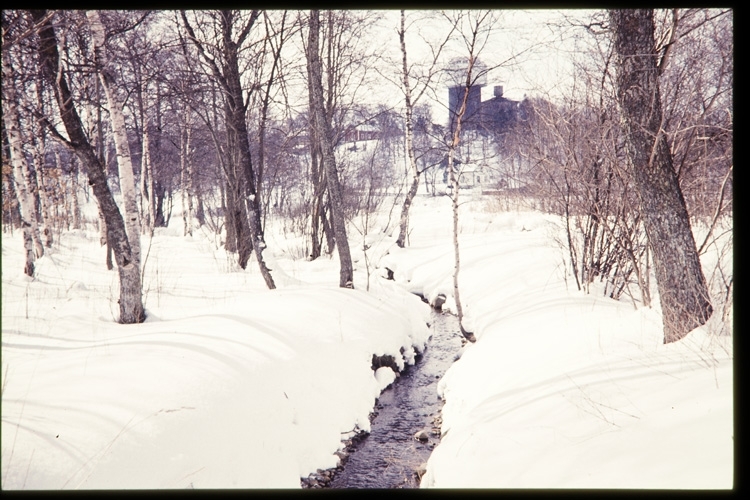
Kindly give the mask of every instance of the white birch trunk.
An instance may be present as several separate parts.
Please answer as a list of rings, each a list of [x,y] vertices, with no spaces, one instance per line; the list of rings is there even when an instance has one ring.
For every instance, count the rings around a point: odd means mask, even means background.
[[[34,258],[41,258],[44,254],[44,249],[41,239],[33,201],[27,184],[29,168],[22,150],[23,141],[20,131],[16,92],[14,78],[14,73],[10,65],[9,54],[7,50],[2,50],[2,80],[3,118],[9,143],[11,160],[16,192],[19,199],[27,258],[25,271],[27,275],[33,276],[34,266]]]
[[[151,236],[154,232],[154,220],[153,187],[152,172],[150,152],[150,140],[148,123],[148,119],[144,115],[143,130],[143,144],[141,174],[141,202],[143,218],[147,223],[143,225]]]
[[[458,234],[459,218],[459,204],[460,172],[456,172],[453,164],[455,152],[460,143],[462,119],[466,111],[466,105],[471,84],[471,75],[473,58],[470,58],[470,63],[467,73],[467,79],[463,99],[455,120],[455,128],[453,132],[452,140],[449,146],[447,167],[452,190],[451,195],[453,214],[454,271],[453,275],[454,295],[459,323],[460,329],[465,338],[472,342],[477,341],[472,332],[466,331],[463,325],[463,307],[460,297],[460,293],[458,281],[460,268],[460,260]]]
[[[149,224],[147,201],[148,197],[146,189],[147,181],[147,161],[146,157],[148,146],[148,136],[147,125],[144,120],[142,136],[143,136],[142,143],[141,165],[139,187],[140,196],[139,201],[139,207],[140,219],[143,223],[141,225],[141,233],[145,235]]]
[[[105,30],[98,11],[88,9],[86,13],[91,29],[92,43],[101,82],[106,94],[111,120],[117,158],[119,176],[124,208],[124,221],[134,263],[140,270],[140,228],[134,176],[122,105],[114,87],[115,80],[113,71],[107,53],[105,43]]]
[[[189,155],[191,144],[191,137],[190,114],[189,108],[185,110],[184,127],[180,135],[180,145],[181,201],[183,214],[184,230],[184,235],[188,235],[192,236],[192,201],[191,197],[192,187],[192,174]]]
[[[401,28],[399,32],[401,50],[402,54],[402,83],[405,96],[406,118],[406,148],[410,169],[412,173],[412,180],[411,185],[405,197],[400,218],[400,224],[399,235],[396,242],[398,246],[403,248],[405,246],[408,233],[408,220],[410,207],[419,187],[419,177],[420,173],[418,169],[414,152],[413,139],[413,107],[411,95],[411,88],[409,79],[406,48],[405,41],[405,14],[403,10],[401,12]]]
[[[34,231],[32,221],[34,217],[30,217],[32,205],[28,191],[26,187],[18,151],[11,138],[11,154],[12,169],[16,194],[19,200],[21,220],[24,238],[24,244],[26,256],[26,260],[24,271],[28,276],[34,276],[35,248],[35,240],[33,236]],[[6,108],[4,115],[7,117],[9,113],[7,107],[11,106],[10,102],[4,103]],[[8,130],[9,140],[12,134]],[[8,119],[6,119],[6,128]]]

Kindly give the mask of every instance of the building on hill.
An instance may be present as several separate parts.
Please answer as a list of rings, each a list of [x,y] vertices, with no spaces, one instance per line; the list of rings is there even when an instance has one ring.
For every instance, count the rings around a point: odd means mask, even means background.
[[[506,132],[515,122],[518,117],[520,102],[506,98],[503,94],[503,86],[495,85],[493,89],[493,98],[482,101],[482,88],[487,85],[487,67],[478,59],[474,64],[472,74],[476,76],[472,79],[467,98],[466,107],[462,120],[462,130],[469,130],[478,132],[484,135],[502,133]],[[466,69],[467,64],[465,58],[456,58],[451,61],[446,69],[448,76],[449,118],[449,130],[454,131],[456,118],[461,106],[466,87]]]
[[[344,142],[352,142],[374,140],[380,138],[380,130],[375,126],[366,123],[347,127],[344,133]]]

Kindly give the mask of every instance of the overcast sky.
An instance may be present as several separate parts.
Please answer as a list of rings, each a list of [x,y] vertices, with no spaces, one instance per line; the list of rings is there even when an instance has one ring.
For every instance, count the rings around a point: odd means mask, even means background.
[[[479,60],[489,68],[486,85],[483,89],[483,100],[492,97],[494,85],[502,85],[505,97],[519,101],[526,95],[546,95],[554,98],[562,95],[569,84],[572,67],[571,55],[575,50],[573,34],[581,30],[560,29],[559,25],[566,25],[565,18],[578,18],[590,16],[593,11],[575,10],[539,10],[497,10],[492,14],[495,19],[486,44],[479,54]],[[409,62],[426,61],[431,59],[428,41],[435,46],[445,37],[449,24],[439,11],[407,11],[407,50]],[[382,48],[397,65],[393,65],[393,71],[400,71],[401,56],[397,30],[400,24],[400,10],[383,11],[373,48]],[[403,100],[402,94],[395,86],[384,83],[381,88],[372,89],[367,98],[382,102],[395,101],[397,97]],[[433,102],[433,118],[439,122],[447,120],[447,88],[444,82],[437,86],[439,102]],[[450,59],[467,53],[464,43],[456,39],[446,46],[442,59],[446,65]]]
[[[571,81],[572,59],[576,52],[576,43],[581,41],[582,28],[570,29],[570,19],[589,19],[594,11],[588,10],[496,10],[492,12],[493,23],[485,44],[478,54],[479,60],[490,69],[483,90],[483,99],[491,99],[495,85],[502,85],[505,98],[520,100],[527,95],[558,99],[566,93]],[[402,59],[398,34],[400,23],[400,10],[376,11],[380,18],[367,27],[361,39],[357,39],[356,50],[379,54],[381,58],[372,60],[367,69],[370,83],[358,90],[355,101],[361,104],[375,105],[384,104],[401,111],[404,105],[401,78]],[[427,64],[432,60],[431,47],[438,47],[450,30],[450,23],[444,14],[436,10],[429,11],[406,10],[407,32],[406,41],[409,64]],[[294,82],[289,82],[290,99],[299,111],[304,111],[308,104],[305,63],[299,37],[295,37],[292,45],[287,50],[287,63],[296,65]],[[440,81],[433,83],[433,91],[425,94],[419,103],[428,103],[432,108],[434,121],[438,123],[448,122],[446,75],[443,71]],[[439,67],[445,68],[453,57],[467,56],[467,48],[458,35],[454,36],[441,53]],[[454,16],[454,12],[448,11],[446,16]]]

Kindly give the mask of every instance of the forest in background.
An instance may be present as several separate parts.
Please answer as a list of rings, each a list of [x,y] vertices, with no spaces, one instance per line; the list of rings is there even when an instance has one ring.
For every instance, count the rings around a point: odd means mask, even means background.
[[[353,286],[346,229],[350,223],[367,232],[367,218],[389,200],[401,246],[408,245],[408,207],[421,182],[436,196],[450,183],[456,219],[465,182],[500,200],[521,200],[530,207],[559,215],[566,228],[565,252],[577,287],[588,291],[594,281],[605,283],[604,293],[616,299],[627,295],[648,306],[654,286],[654,252],[665,242],[647,240],[648,209],[633,169],[632,135],[617,75],[624,64],[610,12],[560,13],[545,25],[572,68],[562,89],[536,88],[518,101],[500,127],[470,117],[471,94],[491,76],[517,66],[534,54],[535,44],[500,51],[491,38],[507,28],[504,11],[405,11],[398,20],[380,11],[42,11],[3,10],[3,231],[24,230],[27,251],[26,274],[33,276],[33,265],[65,230],[97,227],[108,250],[105,265],[120,272],[121,322],[139,322],[145,318],[141,301],[142,236],[168,224],[176,205],[180,206],[186,236],[200,227],[210,230],[244,270],[252,256],[270,289],[274,287],[273,273],[264,262],[264,227],[271,216],[280,219],[290,234],[306,236],[302,255],[313,260],[337,250],[342,263],[340,286]],[[668,151],[677,190],[691,223],[709,227],[705,237],[693,243],[700,256],[732,219],[733,123],[733,12],[714,9],[673,9],[652,11],[649,52],[656,71],[660,118],[653,150]],[[716,268],[709,277],[715,312],[731,314],[732,274]],[[100,214],[93,220],[82,216],[80,205],[94,197]],[[388,102],[372,102],[373,89],[393,89]],[[458,89],[453,105],[445,102],[450,87]],[[444,110],[449,117],[446,123],[434,118]],[[650,109],[649,98],[634,101]]]

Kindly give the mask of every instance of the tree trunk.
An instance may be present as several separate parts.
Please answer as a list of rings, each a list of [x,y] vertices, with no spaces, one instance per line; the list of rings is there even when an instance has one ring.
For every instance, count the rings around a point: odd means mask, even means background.
[[[144,114],[143,121],[143,135],[142,154],[141,177],[141,201],[143,217],[145,224],[142,226],[147,230],[149,235],[153,236],[155,224],[155,214],[153,173],[151,164],[150,145],[150,134],[149,130],[148,117]]]
[[[414,150],[413,137],[413,106],[411,96],[411,89],[408,72],[406,45],[405,44],[405,13],[403,9],[401,12],[401,28],[399,32],[399,36],[402,55],[403,88],[405,96],[406,118],[406,149],[412,174],[412,182],[410,188],[405,197],[401,213],[399,235],[396,241],[397,245],[402,248],[405,246],[408,233],[408,227],[409,211],[414,198],[418,192],[420,172],[417,166]]]
[[[247,222],[251,249],[255,256],[262,276],[269,289],[275,289],[275,284],[263,257],[263,252],[266,247],[263,237],[260,214],[260,199],[251,157],[248,131],[245,117],[246,113],[246,106],[244,102],[239,67],[238,44],[230,40],[231,28],[230,14],[223,10],[224,55],[226,63],[224,76],[228,92],[226,98],[227,102],[226,111],[227,126],[230,143],[230,151],[234,151],[233,158],[236,169],[238,185],[236,194],[238,203],[242,208],[240,212]]]
[[[78,156],[87,172],[90,185],[106,221],[107,240],[112,249],[117,263],[120,282],[120,323],[141,323],[146,318],[142,302],[140,268],[135,262],[126,231],[124,221],[108,185],[105,170],[88,140],[68,86],[67,79],[64,72],[59,72],[60,64],[56,33],[50,19],[46,19],[46,10],[34,10],[30,13],[40,28],[39,34],[40,38],[39,56],[46,79],[52,85],[60,113],[60,117],[66,129],[70,142],[59,136],[55,137]]]
[[[646,232],[652,252],[663,317],[665,343],[679,340],[692,330],[706,323],[712,312],[707,286],[701,267],[685,203],[673,167],[671,154],[663,126],[658,77],[658,55],[655,47],[653,10],[610,10],[610,19],[614,32],[615,49],[620,59],[616,79],[618,99],[625,126],[626,148],[638,191]]]
[[[147,231],[150,236],[154,235],[155,209],[153,186],[153,169],[151,163],[151,147],[149,119],[148,112],[150,105],[148,93],[148,83],[143,83],[139,90],[139,104],[141,117],[143,138],[142,143],[141,170],[140,184],[141,200],[141,219],[143,222],[141,230],[145,233]],[[157,102],[157,115],[159,103]],[[157,122],[161,117],[157,116]]]
[[[19,149],[19,142],[11,138],[18,130],[12,130],[8,123],[18,113],[15,109],[15,101],[5,100],[7,93],[3,91],[4,107],[3,117],[5,124],[3,131],[4,139],[9,145],[12,175],[15,186],[15,192],[18,202],[26,258],[23,272],[30,277],[34,277],[35,265],[35,257],[32,228],[32,223],[29,217],[32,207],[32,202],[25,186],[22,170],[21,161],[26,161]],[[4,53],[3,58],[3,77],[6,77],[6,58]],[[5,80],[2,88],[5,90]]]
[[[322,247],[321,224],[325,219],[324,200],[325,188],[325,177],[322,171],[319,161],[319,143],[315,129],[314,121],[311,118],[309,127],[311,166],[311,179],[313,187],[311,222],[311,260],[318,258],[321,254]],[[312,110],[312,100],[310,108]]]
[[[71,191],[72,209],[73,229],[81,229],[81,213],[80,204],[78,196],[78,190],[79,186],[78,181],[78,168],[75,156],[71,156]]]
[[[189,36],[206,62],[212,69],[215,78],[224,90],[224,107],[227,135],[227,149],[229,153],[227,168],[227,205],[234,222],[238,245],[240,265],[245,268],[251,251],[255,254],[261,274],[269,289],[276,288],[263,257],[263,251],[266,247],[263,236],[261,221],[261,206],[258,185],[253,169],[246,118],[247,106],[244,99],[239,66],[239,50],[261,12],[255,9],[235,41],[232,36],[233,25],[237,11],[221,10],[219,16],[222,42],[221,47],[222,56],[221,69],[215,60],[206,54],[203,44],[198,40],[187,18],[185,11],[181,11],[181,16]]]
[[[461,105],[456,115],[453,119],[454,128],[448,150],[447,166],[450,185],[452,186],[451,200],[452,202],[453,224],[454,268],[453,278],[454,294],[456,305],[458,319],[461,332],[465,338],[472,342],[476,341],[474,334],[466,330],[463,325],[463,307],[460,297],[460,291],[458,282],[460,267],[460,257],[458,236],[459,222],[459,206],[460,172],[455,172],[454,160],[455,152],[460,143],[461,133],[462,119],[466,111],[467,102],[471,85],[471,80],[472,68],[474,59],[470,56],[467,71],[467,79],[464,89],[464,93]]]
[[[189,156],[191,144],[191,133],[190,116],[189,107],[186,108],[183,124],[183,128],[180,132],[180,149],[181,199],[183,212],[184,234],[192,236],[192,175]]]
[[[44,243],[47,248],[51,248],[53,241],[53,231],[50,223],[49,198],[47,188],[47,182],[44,169],[45,149],[44,133],[43,126],[39,125],[36,129],[32,141],[34,148],[34,159],[37,189],[38,196],[41,210],[41,232],[44,236]]]
[[[340,287],[353,288],[353,268],[344,219],[342,196],[334,155],[331,126],[326,116],[323,97],[322,76],[322,68],[319,51],[319,36],[320,26],[319,11],[313,9],[310,14],[309,39],[307,54],[308,71],[310,76],[308,84],[314,106],[312,110],[317,133],[320,143],[333,219],[333,227],[340,260]]]
[[[134,264],[140,269],[140,228],[133,170],[129,145],[126,131],[124,115],[122,111],[123,107],[115,88],[115,73],[110,63],[105,44],[105,29],[98,11],[89,9],[86,13],[90,26],[92,41],[92,46],[101,82],[106,93],[116,151],[121,191],[123,196],[124,216],[128,240],[130,244]]]
[[[23,142],[19,127],[20,119],[17,107],[17,96],[15,86],[14,72],[10,64],[10,55],[4,44],[2,54],[2,79],[3,119],[8,142],[14,180],[20,207],[26,252],[26,262],[24,271],[29,277],[34,275],[34,258],[41,258],[44,254],[44,248],[42,244],[37,223],[36,212],[29,188],[27,184],[29,168],[22,148]]]
[[[259,15],[259,11],[253,11],[244,31],[237,41],[231,39],[233,13],[229,11],[221,11],[224,65],[223,82],[226,90],[225,99],[225,113],[230,155],[230,170],[234,170],[236,177],[236,185],[232,187],[232,195],[236,196],[235,225],[241,227],[248,240],[243,239],[243,244],[240,248],[240,252],[246,252],[245,265],[251,250],[255,255],[261,275],[269,289],[277,288],[263,257],[263,251],[266,247],[260,220],[260,198],[256,185],[256,180],[250,153],[250,143],[245,116],[247,109],[243,96],[239,65],[239,46]],[[238,238],[243,235],[238,232]]]

